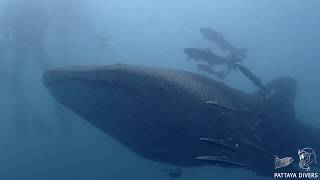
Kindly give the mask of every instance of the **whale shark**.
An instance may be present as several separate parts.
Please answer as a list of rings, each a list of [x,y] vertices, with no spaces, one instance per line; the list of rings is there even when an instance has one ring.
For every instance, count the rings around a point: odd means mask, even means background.
[[[100,66],[69,66],[47,70],[43,75],[43,82],[48,90],[58,102],[65,106],[88,122],[143,158],[180,167],[195,167],[207,165],[218,166],[229,168],[243,168],[262,176],[273,176],[275,155],[282,157],[292,156],[295,160],[299,147],[312,147],[317,151],[320,145],[319,129],[295,118],[294,101],[297,89],[297,83],[295,79],[288,77],[283,77],[275,79],[266,84],[266,88],[273,90],[273,95],[268,98],[262,98],[260,90],[251,94],[230,87],[220,82],[193,72],[164,68],[122,64]],[[282,171],[295,171],[294,166],[288,166]]]

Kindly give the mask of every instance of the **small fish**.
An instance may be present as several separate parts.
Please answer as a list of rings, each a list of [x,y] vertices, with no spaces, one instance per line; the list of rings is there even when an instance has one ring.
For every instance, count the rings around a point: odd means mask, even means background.
[[[204,161],[212,163],[216,163],[229,165],[239,167],[247,167],[248,165],[244,163],[240,162],[238,162],[230,160],[224,156],[200,156],[195,158],[198,160],[203,161]]]
[[[106,43],[100,43],[100,46],[103,47],[108,47],[108,44]]]
[[[107,47],[108,45],[108,38],[103,36],[103,37],[100,38],[100,46],[103,47]]]
[[[175,168],[177,169],[159,169],[163,172],[169,173],[168,174],[168,176],[172,178],[176,178],[181,177],[183,173],[181,169]]]
[[[255,132],[256,130],[259,126],[262,119],[265,115],[263,113],[259,113],[257,117],[256,116],[256,121],[255,121],[253,129],[254,129]]]
[[[231,152],[237,151],[235,150],[239,147],[236,145],[234,146],[227,144],[222,140],[217,140],[209,138],[200,138],[200,141],[207,142],[211,144],[212,144],[220,146],[226,150],[233,151]]]
[[[248,111],[248,109],[246,108],[242,109],[238,109],[225,105],[219,103],[215,101],[206,101],[206,104],[212,105],[222,109],[234,112],[243,112],[247,113]]]
[[[104,37],[99,38],[102,39],[100,40],[105,42],[108,41],[108,38],[103,36]]]

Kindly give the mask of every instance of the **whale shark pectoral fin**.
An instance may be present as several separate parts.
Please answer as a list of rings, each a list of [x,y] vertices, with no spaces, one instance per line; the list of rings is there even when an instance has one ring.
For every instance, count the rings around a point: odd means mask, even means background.
[[[222,156],[200,156],[196,157],[197,160],[204,161],[210,163],[214,163],[223,164],[239,167],[246,167],[249,165],[244,163],[231,160],[226,157]]]

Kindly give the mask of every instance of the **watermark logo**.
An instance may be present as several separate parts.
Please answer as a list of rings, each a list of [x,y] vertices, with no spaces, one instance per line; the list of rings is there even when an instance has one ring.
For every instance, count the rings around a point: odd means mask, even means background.
[[[298,166],[296,165],[292,165],[294,161],[293,157],[288,157],[280,158],[276,156],[275,155],[274,164],[274,169],[276,170],[290,166],[295,170],[298,172],[292,172],[292,168],[290,172],[275,172],[274,174],[274,178],[277,179],[318,179],[318,176],[319,177],[317,172],[310,172],[311,170],[311,166],[315,164],[319,164],[317,162],[316,152],[312,148],[306,147],[307,148],[299,149],[298,151],[298,155],[299,161]]]
[[[299,160],[300,160],[299,165],[300,168],[307,171],[310,171],[310,165],[313,164],[317,164],[316,155],[315,151],[311,148],[307,147],[308,148],[304,148],[300,150],[298,150]]]
[[[277,169],[283,168],[288,166],[294,161],[292,157],[288,157],[282,158],[280,159],[279,157],[275,156],[274,164],[274,168]]]

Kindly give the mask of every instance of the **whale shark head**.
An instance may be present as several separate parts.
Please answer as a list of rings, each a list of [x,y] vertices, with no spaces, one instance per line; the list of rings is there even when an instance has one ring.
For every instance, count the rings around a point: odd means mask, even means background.
[[[142,156],[149,159],[173,164],[183,166],[191,166],[203,164],[194,159],[196,156],[206,152],[206,150],[213,152],[212,148],[207,148],[206,144],[200,143],[199,138],[205,136],[213,136],[213,134],[224,130],[211,131],[210,128],[216,126],[221,126],[224,122],[222,121],[215,124],[213,120],[216,115],[211,115],[216,112],[208,111],[205,102],[210,99],[222,99],[222,93],[227,93],[226,86],[222,84],[192,73],[161,68],[152,68],[148,67],[117,64],[119,65],[101,66],[74,66],[50,70],[45,72],[43,76],[43,80],[45,85],[52,95],[62,104],[89,122],[133,151]],[[212,121],[208,127],[207,121]],[[234,95],[241,92],[232,92]]]

